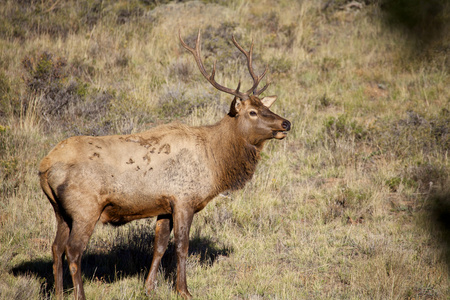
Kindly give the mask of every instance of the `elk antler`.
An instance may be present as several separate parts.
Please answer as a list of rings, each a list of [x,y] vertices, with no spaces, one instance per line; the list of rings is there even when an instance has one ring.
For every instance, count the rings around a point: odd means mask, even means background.
[[[239,91],[241,83],[240,80],[237,89],[234,90],[223,86],[216,82],[214,78],[215,74],[216,66],[216,62],[214,62],[213,69],[211,75],[209,75],[205,68],[201,59],[200,44],[200,29],[197,36],[195,48],[191,48],[185,43],[181,37],[181,33],[179,31],[179,38],[182,45],[187,50],[192,53],[198,66],[200,71],[205,78],[217,89],[235,96],[243,100],[247,99],[249,95],[253,92],[256,96],[260,94],[267,88],[269,84],[267,84],[261,89],[256,91],[256,89],[259,84],[261,80],[265,75],[267,70],[267,67],[261,76],[257,76],[254,72],[252,66],[252,61],[253,41],[249,52],[247,52],[238,44],[233,35],[232,40],[235,45],[247,58],[248,68],[251,76],[252,76],[254,83],[251,89],[244,93]]]
[[[263,73],[259,76],[256,75],[253,70],[252,64],[253,42],[253,40],[248,53],[247,51],[246,51],[238,44],[233,35],[232,40],[235,46],[246,56],[248,65],[248,69],[250,74],[253,79],[254,83],[252,87],[245,93],[249,94],[253,92],[253,94],[257,96],[261,94],[262,92],[266,90],[270,83],[267,83],[264,87],[259,90],[256,90],[261,80],[265,75],[267,71],[267,65]]]

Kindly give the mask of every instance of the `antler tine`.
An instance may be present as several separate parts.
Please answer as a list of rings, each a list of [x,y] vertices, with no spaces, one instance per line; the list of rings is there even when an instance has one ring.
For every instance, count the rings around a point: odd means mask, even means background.
[[[257,90],[256,89],[262,79],[266,74],[267,70],[267,65],[263,73],[259,76],[256,75],[253,70],[252,63],[253,45],[254,47],[253,39],[251,44],[250,49],[248,52],[241,46],[238,43],[233,34],[232,39],[232,40],[235,46],[246,56],[247,60],[248,69],[251,76],[254,82],[253,86],[245,93],[249,94],[252,93],[257,96],[263,92],[268,86],[270,84],[265,84],[267,85],[262,88],[263,89]]]
[[[238,89],[234,90],[223,86],[216,82],[214,78],[216,69],[216,62],[214,62],[213,69],[211,75],[209,75],[205,68],[201,59],[201,47],[200,38],[201,34],[199,29],[196,42],[195,49],[190,47],[185,43],[181,37],[181,33],[179,31],[179,38],[182,45],[186,49],[193,54],[194,58],[201,73],[215,88],[219,90],[233,95],[241,99],[247,99],[249,94],[250,93],[245,93],[239,92],[240,82],[238,86]]]
[[[252,93],[256,96],[258,96],[266,90],[270,84],[270,82],[268,82],[264,87],[258,90],[256,90]]]
[[[238,93],[241,85],[241,80],[239,80],[238,85],[236,89],[236,90]]]

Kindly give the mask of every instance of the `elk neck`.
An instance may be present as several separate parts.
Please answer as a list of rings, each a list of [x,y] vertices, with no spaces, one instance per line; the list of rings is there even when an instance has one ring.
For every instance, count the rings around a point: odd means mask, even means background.
[[[255,172],[256,166],[260,158],[260,152],[263,145],[256,146],[251,144],[242,134],[238,127],[238,122],[236,118],[227,115],[215,125],[207,126],[206,129],[209,141],[206,152],[214,174],[215,174],[215,181],[218,192],[231,189],[234,190],[242,188],[246,182],[250,180]]]

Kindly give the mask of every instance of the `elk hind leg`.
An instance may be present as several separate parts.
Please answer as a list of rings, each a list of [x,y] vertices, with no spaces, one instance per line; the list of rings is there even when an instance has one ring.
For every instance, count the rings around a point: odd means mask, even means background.
[[[55,293],[56,299],[63,299],[63,267],[64,253],[68,240],[70,231],[67,222],[62,218],[63,217],[56,212],[57,224],[57,231],[56,236],[54,242],[52,246],[53,262],[53,271],[55,283]]]
[[[74,220],[70,233],[68,242],[65,251],[69,265],[69,269],[72,279],[74,290],[74,299],[86,299],[83,287],[81,272],[81,258],[84,251],[87,245],[89,239],[93,232],[97,220],[98,219],[82,220]]]
[[[155,232],[154,247],[152,262],[150,270],[145,283],[147,295],[155,288],[157,272],[162,258],[167,248],[168,243],[170,235],[172,228],[172,215],[159,215],[156,224]]]

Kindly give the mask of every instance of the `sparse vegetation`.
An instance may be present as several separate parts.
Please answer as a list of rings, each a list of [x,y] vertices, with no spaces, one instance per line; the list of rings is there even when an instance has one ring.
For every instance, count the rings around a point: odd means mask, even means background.
[[[189,290],[198,299],[447,299],[450,293],[449,270],[450,163],[448,158],[450,145],[449,3],[442,0],[413,0],[413,5],[427,10],[419,13],[402,9],[407,1],[388,0],[355,1],[272,1],[160,1],[138,0],[129,1],[71,0],[62,1],[6,0],[0,6],[0,299],[53,299],[51,247],[55,233],[54,212],[39,187],[36,165],[56,143],[72,135],[100,135],[136,132],[174,120],[194,125],[215,123],[228,111],[231,98],[215,91],[199,74],[190,55],[178,43],[178,28],[192,46],[199,27],[202,31],[205,66],[209,69],[217,59],[217,82],[236,87],[240,78],[245,91],[250,83],[242,56],[229,42],[232,34],[247,48],[254,39],[254,65],[258,73],[269,66],[268,80],[273,82],[266,94],[276,94],[279,98],[272,110],[292,121],[293,127],[287,139],[279,143],[268,143],[254,178],[243,190],[218,197],[194,218],[187,269]],[[98,225],[83,259],[85,289],[88,299],[146,299],[143,282],[150,267],[155,219],[132,222],[119,228]],[[163,259],[156,290],[149,299],[178,299],[173,286],[176,263],[172,243]],[[65,285],[69,297],[71,292],[70,276],[66,270]]]

